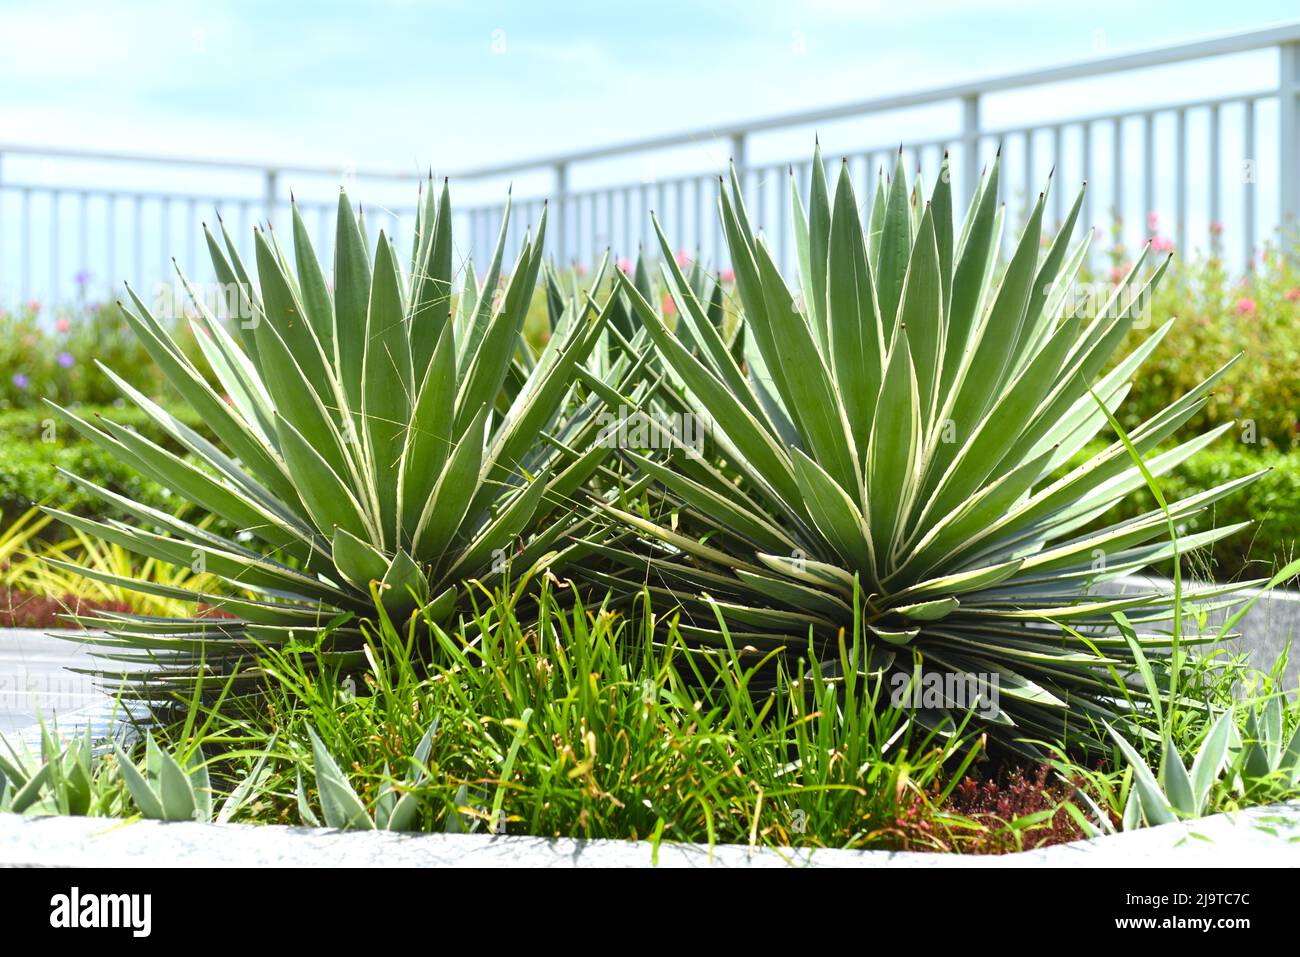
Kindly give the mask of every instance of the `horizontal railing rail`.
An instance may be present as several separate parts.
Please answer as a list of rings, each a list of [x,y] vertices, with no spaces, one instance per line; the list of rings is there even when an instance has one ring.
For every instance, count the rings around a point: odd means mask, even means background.
[[[532,190],[516,188],[506,254],[513,256],[549,199],[548,252],[559,264],[588,264],[608,250],[630,259],[640,247],[655,248],[649,211],[654,210],[673,244],[721,269],[728,263],[714,209],[724,156],[736,164],[753,220],[766,231],[783,263],[791,260],[787,178],[791,173],[805,196],[812,166],[807,159],[759,158],[755,147],[771,134],[944,106],[951,118],[923,138],[901,138],[904,161],[932,184],[945,154],[950,154],[959,203],[972,196],[983,164],[1000,150],[1008,231],[1014,228],[1053,172],[1048,219],[1061,221],[1080,182],[1090,183],[1081,215],[1085,226],[1114,227],[1116,244],[1155,239],[1185,253],[1211,249],[1246,266],[1267,242],[1282,242],[1300,212],[1300,21],[1241,33],[790,113],[450,172],[454,187],[478,184],[480,194],[515,177],[534,180]],[[12,143],[0,145],[0,304],[107,295],[109,284],[126,279],[142,290],[172,284],[172,254],[197,282],[210,282],[199,224],[219,210],[242,250],[248,250],[255,221],[286,228],[290,186],[322,256],[331,257],[334,198],[322,199],[320,186],[344,180],[365,204],[366,220],[406,241],[414,221],[414,187],[429,171],[123,153]],[[1276,82],[1170,102],[1144,103],[1030,120],[985,122],[991,96],[1273,50]],[[880,171],[889,173],[901,147],[893,143],[834,143],[834,162],[847,161],[866,212]],[[457,204],[456,227],[463,254],[485,259],[497,239],[504,204],[479,200]],[[596,169],[685,150],[703,154],[680,161],[686,169],[605,183],[594,181]],[[161,175],[201,177],[197,188],[129,182]],[[105,185],[80,183],[70,167],[93,167]],[[1095,243],[1094,263],[1106,253],[1104,238]]]

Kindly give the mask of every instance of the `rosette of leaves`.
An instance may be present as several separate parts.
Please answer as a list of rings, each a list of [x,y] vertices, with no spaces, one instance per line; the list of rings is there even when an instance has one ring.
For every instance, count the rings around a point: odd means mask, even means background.
[[[1043,243],[1044,195],[1034,205],[1017,243],[1000,255],[1004,226],[996,163],[987,171],[959,230],[955,230],[947,162],[929,200],[907,182],[901,155],[895,176],[881,182],[864,226],[846,162],[832,191],[820,154],[814,159],[808,207],[790,184],[799,283],[788,284],[767,239],[752,228],[735,173],[718,201],[744,324],[743,362],[722,338],[663,240],[661,273],[680,318],[675,332],[633,281],[621,285],[690,410],[708,422],[710,456],[652,450],[627,455],[656,485],[636,499],[605,505],[612,523],[586,545],[623,569],[601,579],[629,594],[647,585],[664,614],[679,613],[682,633],[703,649],[730,644],[762,655],[785,648],[826,674],[838,671],[844,633],[863,634],[871,649],[853,668],[889,679],[925,722],[961,721],[973,706],[1008,741],[1059,739],[1066,724],[1095,745],[1106,735],[1100,726],[1139,700],[1133,649],[1111,616],[1126,610],[1140,645],[1155,663],[1181,641],[1180,602],[1155,592],[1099,598],[1093,586],[1210,544],[1241,525],[1181,535],[1176,526],[1262,474],[1245,475],[1138,517],[1093,528],[1110,507],[1221,436],[1229,425],[1177,442],[1174,433],[1202,407],[1227,366],[1094,456],[1073,464],[1090,440],[1109,431],[1143,361],[1171,328],[1167,321],[1129,354],[1113,360],[1167,262],[1146,279],[1142,260],[1100,308],[1081,308],[1075,278],[1087,254],[1087,240],[1071,245],[1083,191],[1053,238]],[[992,701],[961,700],[960,688],[992,690]],[[1206,606],[1224,590],[1210,587],[1191,596]],[[921,687],[943,689],[931,700],[913,696]]]
[[[95,521],[51,508],[59,521],[148,558],[200,567],[229,586],[206,594],[80,569],[86,575],[188,602],[205,612],[181,619],[102,613],[77,620],[107,633],[91,639],[130,693],[153,699],[186,692],[202,673],[226,678],[260,645],[298,641],[318,663],[332,658],[341,668],[363,660],[362,623],[383,614],[401,625],[412,617],[447,623],[464,604],[467,579],[494,588],[508,573],[537,567],[579,516],[571,503],[608,451],[592,443],[599,399],[575,391],[575,371],[601,333],[605,315],[578,301],[559,302],[552,337],[536,355],[521,342],[521,331],[541,269],[546,212],[507,275],[502,272],[509,208],[482,284],[470,280],[454,295],[452,214],[446,185],[437,196],[432,183],[420,202],[412,250],[406,262],[382,231],[372,248],[347,196],[340,194],[332,283],[317,257],[295,204],[291,256],[268,229],[255,232],[256,284],[223,225],[219,236],[205,229],[207,244],[231,314],[225,323],[188,286],[197,311],[193,324],[206,369],[188,359],[167,329],[133,290],[123,308],[131,326],[175,390],[203,419],[218,441],[209,441],[123,378],[106,369],[126,401],[139,407],[189,454],[177,456],[134,430],[57,408],[72,427],[172,493],[240,531],[229,537],[123,497],[72,474],[68,477],[131,516],[135,522]],[[256,670],[245,670],[239,681],[257,681]]]

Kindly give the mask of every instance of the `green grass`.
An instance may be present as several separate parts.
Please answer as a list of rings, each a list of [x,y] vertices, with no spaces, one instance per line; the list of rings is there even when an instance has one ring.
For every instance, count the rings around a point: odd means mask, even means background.
[[[257,692],[229,706],[235,685],[198,687],[180,701],[176,718],[153,729],[162,749],[193,775],[203,766],[216,808],[243,785],[230,817],[235,822],[301,824],[324,818],[311,737],[314,732],[369,815],[387,787],[412,792],[418,809],[411,829],[751,845],[1002,852],[1078,837],[1119,825],[1133,776],[1117,751],[1099,761],[1055,752],[1049,776],[995,751],[976,733],[929,734],[910,709],[892,705],[886,687],[860,672],[862,641],[845,637],[838,676],[805,672],[797,654],[786,665],[733,646],[706,657],[687,655],[674,623],[583,604],[569,584],[544,583],[482,598],[478,613],[455,632],[433,628],[434,644],[420,647],[414,631],[399,633],[386,621],[368,637],[364,672],[352,680],[310,666],[315,638],[256,655]],[[1187,658],[1179,684],[1195,705],[1161,715],[1181,754],[1193,754],[1208,730],[1212,711],[1231,708],[1244,732],[1246,711],[1281,695],[1281,667],[1260,675],[1222,654]],[[141,814],[111,756],[83,775],[56,775],[35,807],[48,812],[127,818]],[[1214,789],[1208,813],[1295,797],[1300,790],[1284,783],[1246,789],[1226,776]],[[436,725],[419,782],[409,787],[411,758],[434,720]],[[1135,731],[1130,736],[1154,768],[1160,747]],[[1288,735],[1300,724],[1300,705],[1289,701],[1281,712]],[[130,760],[148,763],[141,743]]]
[[[436,715],[439,720],[421,793],[421,827],[495,829],[540,835],[828,846],[898,846],[918,838],[899,832],[899,821],[912,806],[942,800],[941,771],[949,764],[960,766],[981,754],[979,740],[967,736],[939,737],[907,722],[905,712],[880,705],[881,684],[857,678],[840,682],[783,668],[740,649],[726,649],[710,659],[688,656],[671,621],[653,629],[647,616],[624,617],[573,599],[567,608],[544,583],[537,600],[536,627],[524,628],[505,594],[485,602],[470,632],[483,636],[472,644],[435,628],[437,646],[412,653],[413,636],[382,627],[369,644],[370,667],[356,690],[333,673],[313,678],[306,647],[271,653],[263,661],[270,696],[232,717],[215,716],[209,743],[231,749],[223,760],[251,760],[267,746],[270,716],[277,735],[263,819],[294,821],[297,815],[296,774],[309,757],[308,727],[320,734],[366,804],[371,804],[393,768],[402,768]],[[860,641],[844,649],[846,660],[862,658]]]

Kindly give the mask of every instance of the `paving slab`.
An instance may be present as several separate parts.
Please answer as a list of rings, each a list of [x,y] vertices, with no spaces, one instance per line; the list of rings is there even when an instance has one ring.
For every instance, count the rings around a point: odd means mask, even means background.
[[[9,734],[36,723],[39,716],[48,722],[66,713],[80,711],[104,701],[106,696],[95,689],[92,678],[66,670],[73,667],[92,667],[88,644],[54,638],[42,631],[31,629],[0,629],[0,734]]]

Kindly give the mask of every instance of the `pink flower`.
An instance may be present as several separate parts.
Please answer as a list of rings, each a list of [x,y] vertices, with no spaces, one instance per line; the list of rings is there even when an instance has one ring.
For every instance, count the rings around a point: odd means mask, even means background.
[[[1215,221],[1210,223],[1209,230],[1212,236],[1218,236],[1222,234],[1224,229],[1222,222]]]
[[[676,309],[674,301],[671,295],[665,294],[662,299],[661,308],[662,313],[666,316],[671,316],[676,314]]]
[[[628,258],[620,258],[617,263],[617,268],[622,272],[630,275],[633,270],[633,264]]]
[[[1158,253],[1165,253],[1172,252],[1174,248],[1174,244],[1171,238],[1163,236],[1155,236],[1151,241],[1152,250]]]
[[[735,274],[733,269],[723,269],[720,274],[720,281],[725,284],[732,284],[735,280]]]
[[[587,267],[581,263],[575,263],[574,268],[575,275],[580,278],[587,276]]]
[[[1159,224],[1159,214],[1155,211],[1150,211],[1147,218],[1148,230],[1153,234],[1158,230]]]
[[[1118,283],[1122,281],[1127,274],[1128,270],[1120,266],[1114,266],[1110,271],[1110,279],[1112,283]]]
[[[69,332],[71,328],[71,323],[66,318],[60,318],[55,323],[56,331],[62,334],[65,334]]]
[[[41,309],[41,304],[38,300],[32,299],[27,302],[26,306],[28,311],[35,315],[39,313]]]
[[[1254,314],[1256,310],[1256,303],[1251,297],[1242,297],[1235,303],[1235,309],[1238,314],[1244,316],[1250,316]]]
[[[689,256],[685,248],[679,248],[677,251],[675,256],[677,264],[680,268],[685,268],[690,262]]]
[[[1300,299],[1300,288],[1295,288],[1293,287],[1285,292],[1285,297],[1288,301],[1295,302]]]

